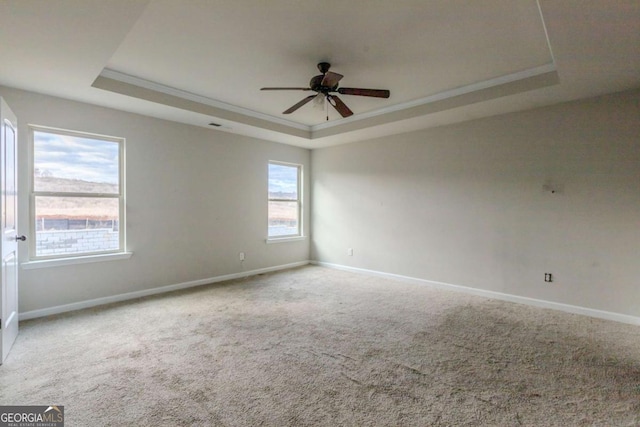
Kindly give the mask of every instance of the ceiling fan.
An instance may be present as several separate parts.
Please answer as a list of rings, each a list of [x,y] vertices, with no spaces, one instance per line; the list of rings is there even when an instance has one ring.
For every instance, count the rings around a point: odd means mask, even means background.
[[[337,93],[347,95],[353,95],[383,98],[389,98],[390,94],[390,90],[355,88],[350,88],[338,87],[338,83],[343,77],[343,75],[329,71],[331,65],[326,62],[320,62],[317,66],[319,70],[322,74],[313,77],[310,82],[308,87],[269,87],[261,88],[261,90],[292,90],[313,91],[318,93],[308,96],[282,113],[287,114],[292,113],[315,98],[320,97],[324,97],[330,105],[334,107],[342,117],[347,117],[353,115],[353,113],[342,100],[331,93]]]

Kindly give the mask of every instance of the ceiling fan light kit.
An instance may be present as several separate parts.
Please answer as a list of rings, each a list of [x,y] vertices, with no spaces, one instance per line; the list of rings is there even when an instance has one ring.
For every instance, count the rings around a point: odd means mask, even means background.
[[[313,91],[317,93],[306,97],[282,113],[285,114],[290,114],[297,110],[318,96],[322,95],[331,106],[343,117],[348,117],[354,114],[338,96],[332,94],[337,93],[347,95],[363,96],[381,98],[389,98],[390,94],[390,90],[376,89],[352,88],[339,88],[339,82],[344,76],[334,72],[329,71],[331,65],[326,62],[321,62],[316,65],[322,74],[314,76],[310,81],[309,87],[269,87],[261,88],[261,90],[292,90]]]

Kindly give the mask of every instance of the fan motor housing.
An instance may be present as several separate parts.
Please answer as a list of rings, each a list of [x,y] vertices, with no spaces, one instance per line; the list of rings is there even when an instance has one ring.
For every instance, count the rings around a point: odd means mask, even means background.
[[[331,91],[335,91],[337,89],[338,85],[338,84],[332,87],[324,86],[323,87],[321,83],[324,78],[324,75],[318,75],[313,77],[310,81],[309,85],[312,90],[321,93],[327,94]]]

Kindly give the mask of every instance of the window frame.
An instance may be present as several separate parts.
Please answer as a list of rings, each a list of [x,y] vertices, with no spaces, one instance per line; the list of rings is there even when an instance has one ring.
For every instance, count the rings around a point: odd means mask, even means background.
[[[38,264],[46,265],[63,265],[69,262],[73,263],[80,262],[84,263],[93,261],[129,258],[131,254],[126,251],[126,220],[125,187],[125,150],[126,138],[86,132],[29,124],[28,128],[29,138],[29,185],[30,189],[29,206],[30,236],[28,264],[34,264],[26,268],[36,268]],[[118,193],[93,193],[71,192],[35,191],[35,132],[39,132],[67,136],[93,139],[116,143],[118,144]],[[119,220],[118,229],[118,249],[87,252],[70,253],[51,255],[37,255],[36,246],[36,197],[77,197],[103,199],[117,199]]]
[[[298,240],[304,239],[303,228],[303,166],[302,164],[279,161],[273,160],[269,160],[267,166],[267,243],[271,243]],[[269,211],[269,202],[297,202],[298,229],[296,234],[291,234],[275,236],[271,236],[269,233],[269,224],[270,220]],[[269,166],[273,164],[282,166],[293,167],[297,168],[297,199],[289,199],[271,198],[269,190]]]

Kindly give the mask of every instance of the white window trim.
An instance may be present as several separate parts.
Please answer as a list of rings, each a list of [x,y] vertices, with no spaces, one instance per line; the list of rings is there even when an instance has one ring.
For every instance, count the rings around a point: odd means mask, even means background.
[[[302,235],[298,236],[286,237],[276,237],[268,238],[264,241],[268,244],[273,244],[290,242],[301,241],[306,240],[306,236]]]
[[[121,252],[119,253],[108,253],[96,255],[79,255],[72,258],[68,257],[64,258],[47,259],[24,262],[20,264],[21,268],[26,270],[44,268],[56,267],[70,265],[82,264],[99,262],[123,260],[130,259],[134,252]]]
[[[126,138],[79,131],[29,124],[29,186],[30,190],[29,211],[30,230],[29,260],[20,266],[24,269],[50,267],[64,265],[113,260],[118,259],[129,259],[133,252],[126,252],[126,217],[125,154]],[[71,197],[119,198],[119,248],[111,251],[87,252],[49,256],[36,256],[35,196],[58,196],[62,193],[52,192],[35,192],[34,167],[35,146],[34,133],[37,131],[78,137],[99,139],[119,143],[119,194],[83,193],[63,193]]]
[[[303,165],[301,164],[285,162],[273,160],[269,160],[268,165],[272,164],[293,167],[297,167],[297,191],[298,197],[297,201],[298,219],[298,233],[296,234],[277,236],[269,236],[269,218],[267,213],[267,238],[265,239],[266,243],[281,243],[301,240],[305,239],[304,233],[303,212]],[[286,199],[273,199],[269,197],[268,184],[269,173],[267,167],[267,204],[271,201],[280,201],[291,202],[294,200]]]

